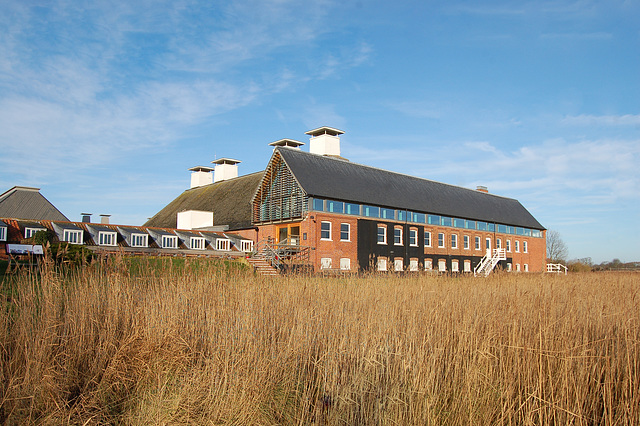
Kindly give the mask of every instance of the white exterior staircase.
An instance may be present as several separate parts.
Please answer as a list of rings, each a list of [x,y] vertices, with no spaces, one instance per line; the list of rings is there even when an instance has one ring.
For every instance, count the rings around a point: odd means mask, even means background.
[[[478,275],[486,277],[491,273],[499,261],[506,260],[506,249],[502,248],[498,248],[493,250],[488,249],[485,255],[480,262],[474,269],[474,276],[478,276]]]
[[[279,274],[277,269],[273,267],[271,263],[263,256],[259,255],[255,255],[255,256],[247,258],[248,262],[254,267],[254,269],[258,275],[267,276],[276,276]]]

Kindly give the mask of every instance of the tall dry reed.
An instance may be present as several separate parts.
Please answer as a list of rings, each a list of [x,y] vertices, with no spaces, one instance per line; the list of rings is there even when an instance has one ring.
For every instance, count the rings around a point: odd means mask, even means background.
[[[424,276],[379,276],[343,278],[283,277],[268,280],[243,271],[222,272],[219,266],[176,269],[149,266],[134,275],[123,259],[104,265],[95,265],[73,275],[63,275],[48,267],[41,276],[24,275],[8,283],[0,321],[1,370],[0,419],[8,424],[32,423],[45,424],[228,424],[249,425],[298,424],[637,424],[640,417],[640,283],[637,274],[588,274],[561,276],[531,274],[501,274],[484,279]]]

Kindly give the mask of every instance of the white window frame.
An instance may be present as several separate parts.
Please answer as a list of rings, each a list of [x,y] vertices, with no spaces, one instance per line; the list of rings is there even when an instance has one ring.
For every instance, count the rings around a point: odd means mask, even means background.
[[[189,247],[192,249],[197,250],[204,250],[206,246],[205,238],[201,237],[190,237],[189,243]]]
[[[6,241],[7,239],[7,233],[8,227],[4,226],[0,226],[0,241]]]
[[[216,251],[230,251],[231,249],[231,239],[219,238],[217,239],[216,240]]]
[[[524,272],[529,272],[529,265],[525,263],[524,266]]]
[[[498,249],[502,248],[502,242],[501,238],[496,238],[496,249]]]
[[[515,252],[518,253],[520,252],[520,242],[519,240],[515,240]]]
[[[528,243],[527,241],[523,241],[523,253],[528,253]]]
[[[98,234],[98,245],[103,246],[116,246],[117,244],[117,236],[116,232],[110,231],[99,231]]]
[[[425,259],[424,262],[424,267],[425,271],[429,271],[433,270],[433,260],[431,259]]]
[[[249,240],[241,240],[240,243],[240,247],[242,252],[249,252],[253,251],[254,243],[253,241]]]
[[[438,262],[438,271],[441,272],[446,272],[446,260],[444,259],[439,259]]]
[[[471,261],[467,259],[468,260],[464,260],[464,272],[471,272]]]
[[[46,228],[42,228],[26,227],[25,230],[25,239],[31,238],[34,234],[40,231],[46,231]]]
[[[521,272],[521,267],[520,263],[516,263],[516,272]]]
[[[491,250],[492,248],[492,243],[491,238],[487,237],[485,240],[485,246],[486,250]]]
[[[403,258],[395,258],[394,261],[394,271],[399,272],[405,271],[404,270]]]
[[[330,269],[332,269],[332,258],[321,258],[321,262],[320,267],[321,270]]]
[[[444,248],[445,246],[445,233],[438,233],[438,247],[440,248]]]
[[[414,272],[419,271],[419,260],[414,258],[415,259],[410,259],[409,268],[410,271]]]
[[[451,268],[452,272],[459,272],[459,261],[456,259],[452,259],[451,264]]]
[[[425,231],[424,234],[424,243],[425,247],[431,247],[431,232],[429,231]]]
[[[508,272],[512,272],[513,269],[512,264],[513,263],[507,263],[507,270]]]
[[[480,236],[475,236],[475,250],[479,251],[480,249],[481,251],[481,240]]]
[[[168,248],[173,249],[178,248],[177,240],[177,236],[169,235],[162,235],[161,238],[161,247],[164,248]]]
[[[418,241],[418,230],[416,229],[410,229],[409,232],[409,245],[413,247],[417,247],[419,246]]]
[[[350,259],[351,258],[340,258],[340,270],[346,271],[351,270]]]
[[[377,228],[377,234],[376,238],[377,240],[377,244],[384,245],[388,244],[387,243],[387,227],[382,225],[378,225]],[[383,237],[381,242],[379,238],[381,236]],[[380,230],[383,230],[382,234],[380,234]]]
[[[350,224],[348,223],[341,223],[340,228],[340,241],[346,242],[350,242]],[[346,226],[346,231],[347,237],[345,240],[343,237],[343,233],[345,232],[343,229],[344,226]]]
[[[469,237],[468,235],[464,235],[463,238],[463,249],[468,250],[469,250]]]
[[[456,234],[451,234],[451,248],[453,249],[457,249],[458,247],[458,243],[457,239],[458,235]]]
[[[387,271],[387,258],[381,257],[380,256],[377,260],[377,270],[380,271]]]
[[[506,251],[510,253],[511,251],[511,241],[512,240],[508,239],[506,241]]]
[[[331,236],[332,232],[332,226],[331,222],[327,221],[321,221],[320,231],[321,241],[330,241],[332,240]],[[323,225],[324,225],[327,224],[329,225],[328,234],[329,235],[328,238],[323,237],[323,233],[326,233],[327,231],[328,230],[323,230]]]
[[[148,234],[136,233],[132,233],[131,236],[131,247],[139,247],[144,248],[148,247]],[[140,241],[137,240],[142,240]]]
[[[394,232],[393,236],[394,240],[394,245],[397,246],[402,246],[403,244],[403,231],[402,227],[396,226],[394,228]],[[399,236],[399,242],[396,242],[396,240],[398,236]],[[396,231],[399,231],[399,235],[398,234],[397,236]]]
[[[71,244],[75,244],[82,245],[83,243],[83,233],[81,230],[67,229],[63,229],[63,241]]]

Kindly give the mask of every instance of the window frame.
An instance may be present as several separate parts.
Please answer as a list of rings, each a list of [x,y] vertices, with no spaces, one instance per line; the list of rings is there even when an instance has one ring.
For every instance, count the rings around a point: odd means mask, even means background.
[[[452,233],[451,236],[451,249],[458,249],[458,241],[457,237],[458,235],[454,233]]]
[[[514,248],[516,253],[519,253],[520,251],[520,242],[519,240],[515,240],[514,244],[515,244]]]
[[[469,250],[469,236],[467,235],[463,235],[463,249],[465,250]]]
[[[0,226],[0,241],[5,241],[7,240],[8,228],[7,226]]]
[[[387,258],[385,257],[378,257],[377,260],[377,271],[384,272],[388,271],[388,267]]]
[[[40,231],[45,231],[48,229],[44,228],[26,227],[25,228],[25,239],[31,238],[34,234]]]
[[[402,246],[403,244],[403,230],[401,226],[394,226],[394,246]],[[399,235],[398,236],[397,231],[399,231]],[[397,242],[398,237],[399,238],[399,242]]]
[[[340,258],[340,270],[343,271],[350,271],[351,269],[350,258]]]
[[[438,248],[444,248],[445,246],[445,233],[443,232],[439,232],[438,235]]]
[[[431,232],[429,231],[424,231],[424,246],[427,247],[431,247]]]
[[[323,241],[332,241],[332,223],[329,221],[321,221],[320,232],[320,240]],[[322,228],[326,224],[328,224],[328,230]],[[323,234],[327,233],[328,231],[328,238],[324,237],[323,238]]]
[[[231,251],[231,240],[227,238],[220,238],[216,239],[216,251]]]
[[[173,235],[162,235],[161,238],[161,246],[164,250],[164,248],[169,249],[177,249],[178,247],[177,236]],[[171,244],[167,244],[168,241],[171,241]]]
[[[241,240],[240,243],[240,251],[245,252],[251,252],[253,251],[254,243],[252,240]]]
[[[138,233],[132,233],[131,236],[131,247],[137,247],[144,248],[148,247],[148,234]],[[144,242],[144,244],[139,244],[136,240],[141,238]]]
[[[528,253],[528,243],[527,241],[523,241],[523,253]]]
[[[481,237],[479,236],[475,236],[474,242],[474,246],[476,251],[480,251],[481,249]]]
[[[382,245],[387,245],[387,226],[378,224],[377,227],[377,244]],[[380,236],[384,237],[381,239],[384,241],[380,241]],[[382,234],[381,235],[380,230],[383,230]]]
[[[509,253],[511,253],[511,249],[512,249],[511,245],[511,241],[510,239],[506,239],[506,251]]]
[[[350,224],[348,223],[341,223],[340,226],[340,241],[346,242],[350,242]],[[346,232],[346,238],[347,239],[343,238],[343,234]],[[346,230],[345,232],[343,228],[344,227],[345,227],[346,225]]]
[[[206,242],[204,238],[202,237],[195,237],[191,236],[189,241],[189,245],[190,249],[197,250],[204,250],[206,246]],[[194,241],[196,244],[196,246],[194,246]]]
[[[410,228],[409,233],[409,245],[412,247],[417,247],[419,246],[418,239],[418,230],[414,228]]]
[[[70,229],[63,229],[63,242],[66,242],[70,244],[82,245],[83,243],[83,232],[82,230]],[[71,237],[73,234],[77,238],[73,238],[73,242]]]
[[[108,246],[112,247],[117,246],[117,233],[112,231],[99,231],[98,234],[98,245],[101,246]]]
[[[394,258],[394,272],[403,272],[404,270],[404,262],[403,258],[399,257],[395,257],[397,258]]]
[[[324,257],[320,259],[320,269],[323,270],[328,270],[332,269],[332,258],[328,257]]]
[[[452,259],[451,262],[451,272],[460,272],[459,269],[459,260],[457,259]]]

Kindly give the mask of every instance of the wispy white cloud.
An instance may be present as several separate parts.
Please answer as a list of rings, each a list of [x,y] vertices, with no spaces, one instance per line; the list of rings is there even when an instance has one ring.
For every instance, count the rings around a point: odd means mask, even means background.
[[[586,115],[568,116],[562,119],[563,124],[579,126],[640,126],[640,114],[626,114],[622,115]]]
[[[610,40],[613,38],[613,34],[606,32],[569,32],[565,33],[544,33],[540,35],[541,39],[556,41],[560,40],[569,41],[587,41]]]

